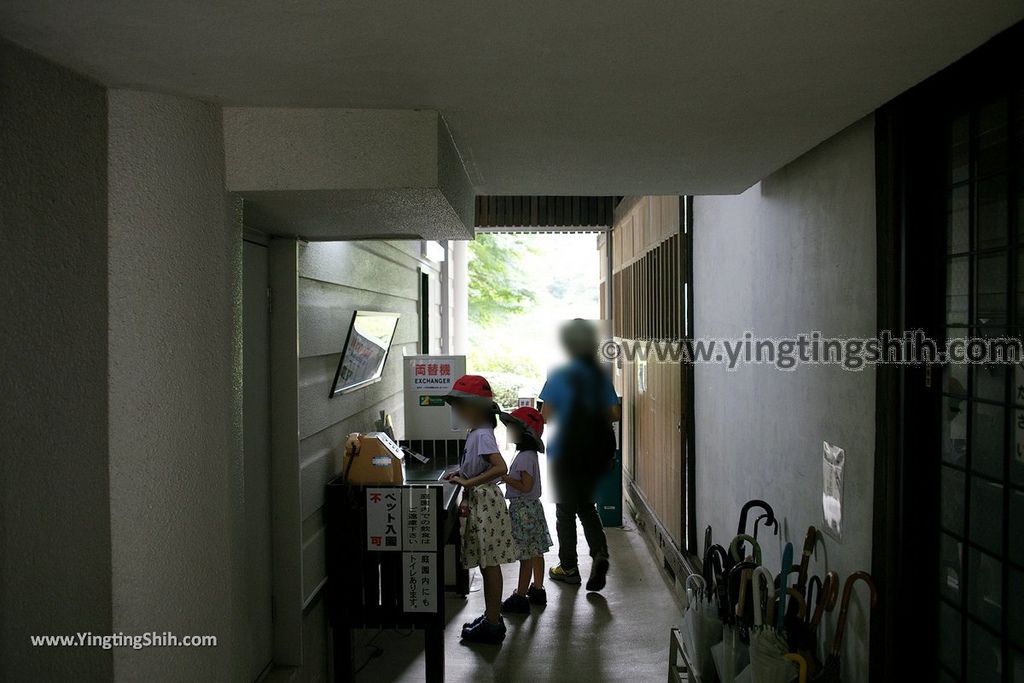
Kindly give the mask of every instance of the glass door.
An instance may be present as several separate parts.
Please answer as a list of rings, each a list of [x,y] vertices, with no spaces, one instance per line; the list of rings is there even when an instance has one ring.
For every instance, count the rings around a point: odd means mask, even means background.
[[[939,680],[1024,682],[1024,369],[1019,365],[945,365],[941,382],[939,484],[937,610]],[[1024,322],[1024,87],[955,108],[945,118],[945,180],[941,199],[945,206],[945,327],[946,339],[1021,337]]]

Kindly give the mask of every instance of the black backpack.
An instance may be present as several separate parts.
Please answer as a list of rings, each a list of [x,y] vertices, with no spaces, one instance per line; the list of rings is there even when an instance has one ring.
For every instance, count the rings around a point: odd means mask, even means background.
[[[588,390],[594,390],[596,386],[586,387],[580,371],[568,370],[568,379],[573,393],[568,413],[560,420],[559,431],[560,454],[558,459],[567,470],[593,478],[599,477],[609,471],[613,465],[617,446],[613,427],[606,410],[600,405],[588,405],[586,398]],[[594,365],[591,371],[592,384],[601,381],[599,366]]]

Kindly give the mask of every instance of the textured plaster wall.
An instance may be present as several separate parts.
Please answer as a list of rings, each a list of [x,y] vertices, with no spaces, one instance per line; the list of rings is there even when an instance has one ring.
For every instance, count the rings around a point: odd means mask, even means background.
[[[873,119],[860,121],[740,195],[694,198],[694,251],[695,325],[697,337],[740,337],[747,329],[764,338],[820,331],[827,337],[874,336],[876,324],[876,267]],[[720,543],[734,535],[742,503],[752,498],[766,499],[782,517],[783,533],[765,543],[765,563],[778,568],[782,543],[792,541],[799,551],[807,525],[821,526],[822,439],[845,448],[847,453],[843,542],[828,539],[814,566],[817,574],[833,568],[845,579],[852,571],[871,568],[875,379],[873,369],[852,372],[836,367],[804,367],[792,372],[748,365],[730,373],[722,366],[698,365],[695,379],[697,508],[698,536],[709,523]],[[868,636],[866,598],[860,594],[851,605],[843,653],[844,681],[867,681]],[[825,629],[831,638],[834,622]]]
[[[181,634],[213,634],[220,640],[217,648],[117,650],[114,672],[119,680],[176,681],[236,681],[245,642],[240,639],[243,542],[241,419],[241,215],[225,192],[221,119],[218,107],[191,100],[141,92],[109,91],[109,187],[110,527],[113,563],[113,629],[130,633],[169,630]]]
[[[112,653],[97,649],[34,649],[29,646],[29,634],[111,631],[110,538],[108,501],[106,365],[107,276],[106,193],[106,102],[104,88],[0,40],[0,276],[3,303],[0,307],[0,596],[0,681],[109,680],[112,668]]]

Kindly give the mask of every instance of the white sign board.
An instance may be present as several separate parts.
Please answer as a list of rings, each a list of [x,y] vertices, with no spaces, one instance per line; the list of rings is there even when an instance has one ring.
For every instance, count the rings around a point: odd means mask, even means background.
[[[404,497],[403,504],[403,548],[407,551],[436,551],[438,542],[436,523],[438,511],[434,509],[435,493],[431,487],[409,487],[403,490]]]
[[[366,526],[367,550],[374,551],[402,551],[402,491],[398,488],[366,488],[366,499],[367,521]]]
[[[466,357],[449,355],[414,355],[404,357],[405,439],[448,439],[459,438],[465,427],[454,420],[454,414],[442,398],[450,389],[455,380],[465,374]]]
[[[437,564],[436,553],[430,552],[404,552],[402,557],[403,573],[403,612],[438,612],[438,597]]]

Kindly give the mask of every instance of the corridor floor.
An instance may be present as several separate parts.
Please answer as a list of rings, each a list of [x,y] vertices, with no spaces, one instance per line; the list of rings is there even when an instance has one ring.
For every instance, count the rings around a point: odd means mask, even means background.
[[[607,586],[601,593],[588,593],[583,586],[568,586],[545,580],[549,604],[542,610],[535,607],[531,616],[505,617],[509,635],[501,646],[460,645],[461,625],[481,614],[484,603],[479,574],[474,570],[470,595],[465,599],[448,593],[446,605],[448,624],[446,631],[446,681],[457,683],[476,681],[551,683],[653,682],[666,680],[669,630],[681,620],[681,608],[663,571],[659,567],[643,538],[627,518],[625,527],[606,529],[612,563]],[[379,633],[363,632],[357,640],[356,661],[367,663],[357,677],[360,682],[420,682],[425,680],[421,632],[384,631]],[[504,566],[504,595],[510,594],[517,580],[518,564]],[[579,547],[581,570],[585,577],[589,574],[590,562],[580,528]],[[549,525],[554,538],[554,506],[545,504]],[[545,557],[548,568],[558,563],[554,547]]]

